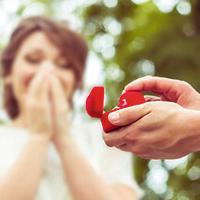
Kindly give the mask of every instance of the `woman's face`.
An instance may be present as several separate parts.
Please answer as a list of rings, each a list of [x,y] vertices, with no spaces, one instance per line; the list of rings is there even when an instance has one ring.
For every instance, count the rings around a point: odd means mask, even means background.
[[[12,68],[11,79],[11,83],[13,88],[14,94],[21,109],[24,104],[24,100],[23,96],[27,94],[28,87],[31,81],[38,72],[42,69],[47,68],[45,69],[51,68],[52,73],[56,75],[60,81],[63,87],[63,90],[67,100],[70,96],[72,94],[75,82],[75,77],[73,71],[69,68],[67,70],[67,59],[61,56],[59,49],[52,43],[49,40],[43,32],[39,31],[32,34],[26,38],[19,49],[13,64]]]

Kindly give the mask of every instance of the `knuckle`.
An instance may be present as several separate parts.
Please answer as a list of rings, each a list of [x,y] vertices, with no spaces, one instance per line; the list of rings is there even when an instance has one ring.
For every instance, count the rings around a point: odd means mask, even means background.
[[[181,87],[186,89],[191,88],[191,86],[188,82],[184,81],[180,81],[180,85]]]
[[[144,158],[146,157],[146,158],[150,156],[153,156],[154,155],[153,151],[149,148],[146,147],[142,145],[138,146],[135,150],[134,148],[134,153]]]
[[[158,149],[162,148],[163,149],[167,148],[168,146],[169,148],[169,144],[168,141],[166,141],[161,139],[156,141],[155,140],[154,144],[157,148]]]
[[[104,136],[103,138],[106,145],[110,147],[113,147],[114,145],[112,141],[113,140],[111,140],[108,138]]]
[[[157,146],[157,149],[169,149],[172,145],[170,141],[168,140],[170,139],[162,139],[156,142],[155,143],[156,148]]]
[[[188,82],[181,80],[180,83],[185,86],[188,86],[190,84]]]
[[[135,126],[135,124],[131,124],[129,128],[126,128],[126,132],[124,132],[123,140],[128,143],[135,143],[140,139],[141,135],[140,132],[141,134],[140,128],[139,126]]]
[[[121,116],[122,117],[125,119],[123,120],[129,122],[131,119],[132,112],[132,108],[130,106],[129,108],[123,109]]]
[[[144,155],[144,152],[143,152],[141,147],[134,147],[136,148],[132,148],[132,152],[136,154],[137,155]]]
[[[123,138],[123,140],[127,143],[131,143],[136,142],[137,139],[136,136],[132,135],[134,134],[128,133],[130,134],[126,134]]]
[[[128,122],[131,121],[132,121],[132,119],[134,116],[136,111],[134,106],[130,106],[132,107],[125,108],[121,110],[122,112],[121,111],[121,116],[120,117],[124,118],[124,120]]]
[[[121,147],[116,147],[119,148],[121,150],[128,152],[132,151],[130,150],[132,149],[128,146],[121,146],[123,147],[119,146]]]

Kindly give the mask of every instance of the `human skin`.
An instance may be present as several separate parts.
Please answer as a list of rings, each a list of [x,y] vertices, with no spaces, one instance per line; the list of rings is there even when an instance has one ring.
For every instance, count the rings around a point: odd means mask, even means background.
[[[154,92],[159,97],[147,97],[147,102],[143,104],[116,111],[109,115],[109,119],[111,123],[124,127],[116,131],[114,131],[108,134],[103,133],[105,143],[109,146],[114,146],[122,150],[132,152],[137,155],[146,159],[172,159],[179,158],[192,152],[196,152],[200,150],[200,133],[199,129],[200,119],[200,94],[187,83],[183,81],[176,80],[159,77],[154,77],[148,76],[136,80],[127,85],[124,90],[125,91],[131,90]]]
[[[70,126],[68,119],[70,109],[68,103],[69,98],[73,91],[75,80],[73,71],[64,67],[66,64],[60,53],[58,48],[54,46],[42,32],[36,32],[26,38],[19,50],[13,65],[11,76],[7,78],[6,82],[12,84],[13,88],[20,110],[20,114],[13,123],[14,126],[23,127],[29,131],[29,138],[22,153],[17,159],[13,166],[5,176],[0,179],[0,199],[13,200],[21,200],[34,199],[40,182],[42,177],[43,171],[48,149],[48,144],[53,141],[61,160],[67,184],[72,194],[73,199],[78,200],[91,200],[95,199],[104,200],[133,199],[135,194],[132,188],[121,183],[109,184],[100,176],[95,171],[87,160],[82,154],[77,146],[70,136],[69,132]],[[81,166],[80,168],[74,166]]]

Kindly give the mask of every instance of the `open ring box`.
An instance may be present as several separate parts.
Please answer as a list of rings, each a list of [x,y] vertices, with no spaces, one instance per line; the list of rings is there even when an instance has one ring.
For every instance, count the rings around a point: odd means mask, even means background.
[[[105,133],[107,133],[115,130],[120,128],[122,127],[111,124],[108,118],[109,113],[110,113],[117,110],[132,106],[141,104],[145,102],[145,101],[144,97],[142,93],[137,91],[127,91],[120,96],[118,105],[110,111],[104,111],[104,87],[102,86],[97,86],[92,89],[86,100],[86,110],[88,114],[89,115],[94,118],[99,118],[101,121],[102,126]]]

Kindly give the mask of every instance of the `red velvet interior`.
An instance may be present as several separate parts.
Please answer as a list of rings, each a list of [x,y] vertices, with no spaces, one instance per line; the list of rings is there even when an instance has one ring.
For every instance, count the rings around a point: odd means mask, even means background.
[[[100,86],[96,86],[98,87],[94,87],[91,91],[89,95],[86,100],[86,110],[88,114],[92,117],[97,118],[101,118],[102,114],[103,114],[104,100],[104,87]]]

